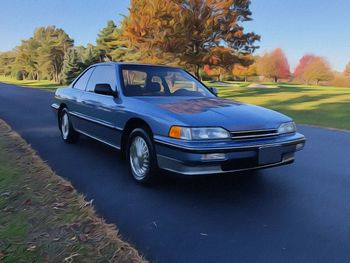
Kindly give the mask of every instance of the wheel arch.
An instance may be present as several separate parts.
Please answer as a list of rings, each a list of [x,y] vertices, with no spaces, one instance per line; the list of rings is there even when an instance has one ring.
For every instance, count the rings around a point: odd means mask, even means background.
[[[135,128],[143,128],[149,135],[152,141],[153,139],[153,132],[149,124],[144,120],[140,118],[135,117],[130,119],[126,122],[126,123],[124,127],[121,139],[121,150],[122,156],[125,156],[126,150],[127,141],[130,134]]]

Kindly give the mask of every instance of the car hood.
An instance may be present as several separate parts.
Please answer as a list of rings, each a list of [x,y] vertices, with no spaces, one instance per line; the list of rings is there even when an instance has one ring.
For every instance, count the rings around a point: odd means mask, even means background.
[[[158,108],[158,110],[165,111],[180,123],[175,123],[173,124],[182,124],[190,126],[215,126],[222,127],[230,131],[239,130],[264,129],[277,128],[281,123],[291,121],[290,118],[280,113],[261,107],[221,98],[195,98],[173,97],[140,97],[137,99],[149,105],[149,106]]]

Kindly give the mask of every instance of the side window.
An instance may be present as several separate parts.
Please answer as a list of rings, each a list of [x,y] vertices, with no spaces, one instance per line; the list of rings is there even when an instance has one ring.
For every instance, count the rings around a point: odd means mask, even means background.
[[[87,84],[92,72],[93,72],[94,68],[91,68],[85,72],[77,81],[73,86],[73,88],[75,88],[81,90],[85,90]]]
[[[91,92],[95,92],[94,91],[96,84],[110,84],[113,91],[114,90],[115,92],[116,86],[116,72],[114,67],[112,66],[97,66],[91,76],[87,86],[87,91]]]

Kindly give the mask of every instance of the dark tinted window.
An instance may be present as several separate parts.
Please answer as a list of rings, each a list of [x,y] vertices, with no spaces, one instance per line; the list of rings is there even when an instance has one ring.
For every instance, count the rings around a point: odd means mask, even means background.
[[[91,68],[83,74],[74,85],[73,87],[80,90],[85,90],[86,86],[90,76],[91,76],[91,72],[92,73],[94,68]]]
[[[96,84],[110,84],[112,89],[115,90],[116,88],[116,72],[114,67],[112,66],[97,66],[91,76],[87,86],[87,91],[94,92],[94,87],[95,89]]]

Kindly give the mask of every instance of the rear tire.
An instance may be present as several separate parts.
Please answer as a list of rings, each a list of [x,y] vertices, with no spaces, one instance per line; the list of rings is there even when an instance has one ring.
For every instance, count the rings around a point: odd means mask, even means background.
[[[61,136],[64,142],[69,143],[75,143],[78,141],[79,137],[79,133],[75,131],[72,125],[67,109],[62,109],[59,114],[59,127],[61,132]]]
[[[158,173],[158,167],[156,159],[156,155],[152,141],[149,135],[145,129],[139,128],[135,128],[131,133],[128,139],[126,151],[126,160],[127,158],[130,173],[136,182],[142,184],[148,184],[155,181]]]

